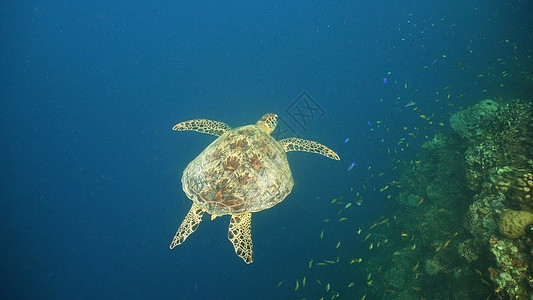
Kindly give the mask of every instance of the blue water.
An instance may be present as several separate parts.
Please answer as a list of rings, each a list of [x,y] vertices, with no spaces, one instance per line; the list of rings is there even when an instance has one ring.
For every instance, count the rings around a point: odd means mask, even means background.
[[[317,293],[295,293],[293,283],[303,277],[336,279],[356,274],[308,269],[309,259],[336,258],[336,241],[343,241],[342,251],[367,253],[366,245],[348,242],[358,229],[386,214],[398,191],[394,188],[379,192],[415,159],[422,143],[447,126],[450,114],[485,98],[531,96],[531,81],[523,73],[531,71],[533,5],[528,1],[299,1],[263,3],[186,3],[91,1],[87,3],[20,1],[0,4],[0,77],[1,208],[0,212],[1,258],[0,292],[5,298],[30,299],[114,298],[243,299],[321,298]],[[228,216],[211,221],[206,216],[200,227],[184,244],[170,251],[168,245],[191,204],[180,187],[182,169],[215,138],[195,132],[173,132],[172,125],[195,117],[222,121],[234,127],[253,123],[267,112],[277,113],[285,122],[283,134],[319,141],[337,151],[342,160],[334,161],[317,155],[294,152],[288,154],[296,184],[292,193],[277,207],[253,215],[254,264],[246,265],[236,256],[227,236]],[[340,215],[349,219],[338,223],[340,205],[329,203],[343,194],[345,203],[357,201],[356,192],[365,200],[361,205],[354,204]],[[357,164],[350,172],[346,171],[353,161]],[[325,238],[318,238],[324,228]],[[405,107],[412,100],[416,105]]]

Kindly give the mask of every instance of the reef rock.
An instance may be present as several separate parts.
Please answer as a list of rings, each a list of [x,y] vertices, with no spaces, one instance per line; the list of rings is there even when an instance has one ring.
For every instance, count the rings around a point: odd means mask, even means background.
[[[525,235],[525,230],[527,226],[533,224],[533,214],[529,212],[525,211],[507,210],[501,213],[498,226],[500,233],[509,238],[514,239],[521,237]]]
[[[462,136],[469,139],[478,138],[485,133],[485,128],[481,127],[482,122],[481,121],[485,119],[491,119],[495,117],[495,112],[499,106],[497,102],[489,99],[486,99],[471,107],[457,112],[450,117],[450,124],[453,129]]]

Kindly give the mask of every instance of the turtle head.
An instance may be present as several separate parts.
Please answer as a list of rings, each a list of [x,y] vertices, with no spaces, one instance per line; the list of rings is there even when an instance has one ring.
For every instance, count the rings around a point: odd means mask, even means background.
[[[263,116],[257,121],[256,126],[257,126],[262,130],[268,134],[270,134],[273,132],[277,125],[277,120],[278,116],[276,114],[272,113],[268,113]]]

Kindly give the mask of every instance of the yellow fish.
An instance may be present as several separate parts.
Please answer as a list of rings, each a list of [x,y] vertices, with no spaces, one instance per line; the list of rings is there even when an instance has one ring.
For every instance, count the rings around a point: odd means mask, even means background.
[[[353,287],[355,284],[355,282],[351,282],[346,286],[349,288]]]
[[[326,292],[329,292],[330,288],[331,288],[329,283],[327,283],[326,288]]]
[[[336,250],[337,249],[340,247],[341,243],[341,241],[339,241],[336,246]]]
[[[310,269],[312,267],[313,263],[313,261],[315,260],[311,259],[308,264],[308,268]]]
[[[413,272],[417,270],[419,267],[419,262],[417,262],[417,263],[412,269]]]
[[[389,218],[387,218],[378,223],[380,224],[384,224],[388,222],[389,220]]]
[[[296,284],[294,290],[295,291],[297,291],[299,288],[299,282],[300,281],[296,280]]]
[[[277,287],[280,287],[282,285],[284,285],[282,284],[286,281],[284,280],[282,281],[280,281],[277,285]]]
[[[306,285],[306,277],[303,277],[302,282],[302,286],[305,287]]]
[[[349,218],[345,217],[343,217],[339,219],[339,222],[342,222],[347,220]]]
[[[383,187],[380,189],[380,192],[382,192],[388,189],[389,187],[389,185],[387,185]]]
[[[320,239],[323,239],[324,235],[324,230],[322,230],[320,234]]]

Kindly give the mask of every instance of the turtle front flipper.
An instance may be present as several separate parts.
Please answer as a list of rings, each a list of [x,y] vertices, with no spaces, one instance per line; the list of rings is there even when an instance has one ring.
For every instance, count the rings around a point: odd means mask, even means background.
[[[251,212],[246,212],[241,214],[231,216],[229,228],[228,235],[229,240],[233,243],[236,254],[240,257],[248,264],[253,263],[253,248],[251,232]]]
[[[279,141],[279,144],[284,148],[285,152],[294,151],[301,151],[315,153],[320,154],[332,159],[340,160],[340,157],[332,150],[326,146],[314,141],[306,140],[298,138],[287,138]]]
[[[193,203],[190,210],[181,224],[172,241],[170,245],[170,250],[177,246],[183,243],[187,238],[191,234],[197,229],[202,219],[202,215],[204,214],[205,210],[199,206]]]
[[[183,131],[190,130],[210,134],[217,136],[220,136],[226,132],[231,130],[230,126],[222,122],[204,119],[196,119],[192,120],[186,121],[176,124],[173,128],[173,130],[179,131]]]

